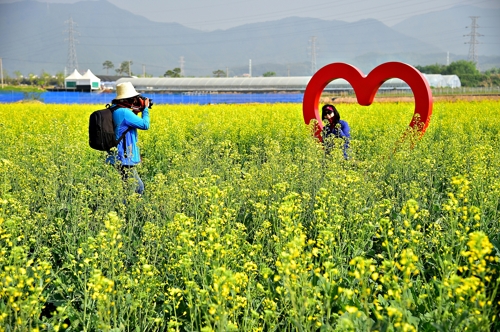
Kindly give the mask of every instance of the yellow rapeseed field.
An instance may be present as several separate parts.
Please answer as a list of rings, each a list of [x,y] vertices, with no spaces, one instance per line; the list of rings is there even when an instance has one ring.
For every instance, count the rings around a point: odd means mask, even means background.
[[[0,104],[0,331],[418,331],[500,331],[499,277],[500,267],[500,101],[469,102],[437,102],[427,133],[415,144],[399,141],[413,115],[413,103],[381,103],[366,107],[353,104],[338,104],[338,110],[351,127],[350,160],[344,160],[340,147],[327,155],[303,122],[301,104],[191,105],[155,105],[151,113],[151,130],[139,133],[143,162],[138,168],[147,190],[141,198],[123,184],[118,171],[104,163],[105,155],[88,147],[88,116],[101,105]]]

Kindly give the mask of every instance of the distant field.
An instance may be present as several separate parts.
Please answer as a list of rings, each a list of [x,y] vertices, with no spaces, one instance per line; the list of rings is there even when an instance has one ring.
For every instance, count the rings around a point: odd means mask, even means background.
[[[414,102],[376,103],[366,108],[353,103],[339,103],[338,110],[351,127],[350,160],[344,160],[339,147],[327,155],[304,124],[301,104],[189,105],[155,105],[151,112],[151,130],[139,133],[143,162],[137,169],[146,185],[145,196],[138,197],[113,168],[104,164],[105,154],[88,148],[88,117],[97,105],[0,104],[0,315],[0,331],[119,331],[126,330],[149,331],[490,331],[499,330],[500,184],[500,100],[434,102],[434,112],[427,132],[412,150],[410,142],[398,143],[413,114]]]

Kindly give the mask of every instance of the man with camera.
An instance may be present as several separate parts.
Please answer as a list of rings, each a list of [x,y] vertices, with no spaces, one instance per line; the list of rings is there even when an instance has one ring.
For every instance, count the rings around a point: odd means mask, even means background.
[[[150,126],[149,110],[153,105],[152,100],[142,96],[138,93],[130,82],[126,82],[117,85],[117,93],[116,98],[112,100],[114,130],[117,141],[123,136],[118,145],[115,151],[110,152],[106,160],[107,163],[115,165],[120,172],[125,183],[130,179],[134,179],[135,183],[135,192],[141,195],[144,193],[144,185],[135,168],[141,161],[140,151],[138,145],[138,129],[143,130],[148,130]],[[142,112],[142,117],[138,115]]]

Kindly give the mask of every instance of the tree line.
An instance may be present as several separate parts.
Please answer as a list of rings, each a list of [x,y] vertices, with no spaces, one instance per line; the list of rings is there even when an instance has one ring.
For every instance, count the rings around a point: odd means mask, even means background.
[[[44,88],[48,86],[63,86],[64,84],[65,74],[62,72],[57,72],[54,76],[42,70],[41,75],[36,75],[32,73],[29,73],[28,76],[23,76],[20,71],[15,71],[14,76],[10,76],[4,72],[3,75],[3,80],[4,84],[16,86],[23,85],[36,86]]]
[[[419,71],[425,74],[457,75],[460,79],[462,87],[487,87],[500,86],[500,68],[495,68],[487,70],[482,73],[477,69],[475,63],[471,61],[461,60],[450,63],[449,65],[436,64],[424,66],[415,66]]]
[[[472,61],[458,60],[447,65],[439,64],[435,64],[423,66],[418,65],[414,66],[421,72],[427,74],[457,75],[460,79],[462,87],[487,87],[500,86],[500,68],[495,68],[480,72]],[[52,75],[42,70],[42,74],[38,75],[31,73],[26,77],[22,75],[20,71],[15,71],[13,78],[4,72],[3,80],[6,85],[23,85],[38,86],[44,88],[48,86],[64,87],[65,74],[62,71]],[[110,70],[115,69],[115,74],[121,76],[125,75],[136,76],[131,70],[132,60],[122,61],[117,69],[111,60],[107,60],[102,63],[102,68],[106,70],[106,75],[109,75]],[[182,77],[181,68],[178,67],[165,71],[163,77]],[[213,77],[227,77],[228,75],[226,71],[218,69],[212,72]],[[267,77],[276,76],[276,72],[268,71],[261,76]],[[144,73],[138,77],[153,77],[151,75]]]
[[[183,77],[181,72],[181,68],[177,67],[171,70],[167,70],[163,76],[165,77],[169,77],[174,78]],[[219,69],[212,72],[213,77],[228,77],[228,73],[223,70]],[[276,76],[275,72],[270,71],[265,73],[261,76],[265,77],[269,77]]]
[[[131,70],[132,61],[123,61],[120,65],[120,67],[115,70],[117,74],[125,74],[133,76],[134,75]],[[180,67],[177,67],[172,69],[167,70],[162,76],[167,77],[176,78],[183,77],[182,71]],[[222,69],[218,69],[212,72],[213,77],[227,77],[228,73]],[[107,75],[109,70],[114,68],[114,64],[110,60],[106,60],[103,64],[103,69],[107,69],[106,70]],[[261,75],[265,77],[269,77],[276,76],[276,72],[269,71]],[[147,77],[151,77],[151,75],[142,75]]]

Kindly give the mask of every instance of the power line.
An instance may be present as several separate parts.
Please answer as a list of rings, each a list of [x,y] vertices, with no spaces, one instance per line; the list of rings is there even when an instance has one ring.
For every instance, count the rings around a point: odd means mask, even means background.
[[[69,41],[68,50],[68,55],[66,68],[72,73],[75,69],[78,70],[78,65],[76,51],[75,44],[77,41],[74,37],[74,36],[77,32],[75,30],[76,23],[72,20],[72,17],[70,17],[70,20],[66,21],[65,24],[68,24],[68,37],[69,38],[65,39]]]
[[[184,69],[184,62],[185,64],[184,56],[181,56],[179,61],[180,65],[180,74],[181,76],[185,76]]]
[[[311,49],[311,75],[315,75],[314,74],[316,71],[316,41],[317,37],[316,36],[312,36],[310,37]]]
[[[472,20],[471,27],[470,25],[471,31],[469,34],[463,35],[466,36],[470,36],[470,38],[469,42],[465,42],[466,44],[470,44],[469,49],[468,60],[473,62],[476,66],[477,69],[479,69],[478,58],[477,50],[476,49],[476,45],[480,43],[479,42],[476,38],[483,35],[480,34],[476,31],[479,27],[477,23],[477,18],[478,20],[479,16],[469,16]]]

